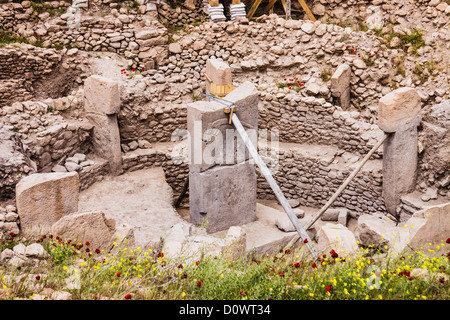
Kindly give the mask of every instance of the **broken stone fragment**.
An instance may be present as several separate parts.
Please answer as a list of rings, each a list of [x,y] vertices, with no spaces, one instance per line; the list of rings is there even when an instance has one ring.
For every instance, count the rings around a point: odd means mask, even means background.
[[[395,225],[394,221],[387,221],[371,215],[361,215],[358,219],[354,234],[360,245],[370,247],[368,246],[373,246],[376,248],[381,248],[385,246],[391,247],[394,242],[394,234],[396,234]]]
[[[99,211],[95,211],[91,212],[73,213],[63,217],[58,221],[52,225],[51,230],[52,234],[57,235],[65,239],[76,239],[85,243],[86,241],[90,242],[90,248],[96,249],[97,248],[108,248],[111,242],[112,237],[115,231],[115,220],[106,218],[103,212]]]
[[[341,255],[349,255],[355,252],[358,248],[358,246],[354,234],[344,226],[340,224],[327,223],[319,230],[318,235],[318,251],[327,254],[332,250],[334,250]]]
[[[35,243],[28,245],[25,249],[24,253],[26,257],[36,258],[41,259],[48,257],[49,255],[48,253],[41,244]]]

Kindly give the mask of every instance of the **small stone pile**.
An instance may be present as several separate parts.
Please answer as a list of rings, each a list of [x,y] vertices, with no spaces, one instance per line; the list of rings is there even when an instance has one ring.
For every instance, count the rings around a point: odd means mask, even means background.
[[[81,153],[75,153],[74,155],[65,159],[65,164],[63,165],[56,165],[52,168],[51,172],[66,172],[79,171],[83,169],[85,167],[90,166],[94,164],[94,161],[90,160],[86,160],[86,155]]]
[[[0,206],[0,240],[10,239],[11,237],[20,234],[19,224],[20,225],[19,215],[17,213],[17,208],[13,205],[8,205],[4,208]]]

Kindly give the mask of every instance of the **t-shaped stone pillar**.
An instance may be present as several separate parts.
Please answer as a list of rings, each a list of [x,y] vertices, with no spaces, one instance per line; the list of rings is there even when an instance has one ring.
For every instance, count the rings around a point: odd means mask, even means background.
[[[94,152],[99,156],[109,161],[111,173],[118,175],[122,172],[122,159],[120,143],[120,137],[117,119],[117,115],[120,110],[120,96],[117,82],[94,74],[85,80],[84,89],[84,94],[85,110],[87,113],[87,117],[94,126],[93,133],[93,142]]]
[[[417,129],[421,120],[421,100],[419,95],[415,89],[405,87],[393,91],[380,99],[378,108],[379,126],[383,131],[390,134],[384,143],[383,152],[383,195],[387,211],[393,215],[399,217],[396,210],[402,196],[413,191],[416,185],[418,158],[418,140]]]
[[[206,221],[206,230],[210,233],[228,229],[230,227],[248,223],[256,219],[256,178],[255,165],[249,162],[248,152],[232,124],[229,124],[229,114],[224,113],[225,106],[217,102],[199,101],[188,105],[187,117],[190,140],[190,163],[189,186],[190,222],[198,225]],[[238,107],[237,114],[255,145],[258,117],[258,93],[255,86],[251,82],[247,82],[230,93],[224,99],[235,102]]]

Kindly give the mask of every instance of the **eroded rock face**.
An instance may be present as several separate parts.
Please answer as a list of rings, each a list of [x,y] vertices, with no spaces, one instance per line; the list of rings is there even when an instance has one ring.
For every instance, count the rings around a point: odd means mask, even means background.
[[[422,125],[422,130],[419,139],[423,148],[423,152],[420,156],[420,172],[421,178],[427,185],[431,185],[441,190],[441,194],[448,192],[448,187],[450,183],[450,99],[445,101],[430,108],[428,112],[424,114]]]
[[[4,201],[13,197],[15,193],[15,186],[20,179],[27,174],[35,170],[35,164],[29,159],[27,150],[22,143],[16,133],[12,131],[12,127],[4,127],[0,128],[0,201]]]

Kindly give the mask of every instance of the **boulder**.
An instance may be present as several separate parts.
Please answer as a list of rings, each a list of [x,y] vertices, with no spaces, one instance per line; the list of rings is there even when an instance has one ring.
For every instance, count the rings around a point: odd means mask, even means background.
[[[395,240],[394,239],[397,232],[395,224],[393,221],[388,221],[372,215],[363,215],[358,218],[357,225],[354,232],[356,238],[360,244],[360,245],[370,247],[368,246],[373,246],[376,248],[382,248],[386,245],[389,247],[393,246]]]
[[[90,247],[95,249],[97,248],[101,249],[108,248],[112,242],[113,237],[115,230],[115,220],[106,218],[103,212],[99,211],[90,212],[74,213],[65,216],[51,226],[52,234],[62,237],[67,240],[74,239],[78,241],[85,243],[86,241],[90,242]]]
[[[38,243],[35,243],[28,245],[25,249],[24,253],[26,257],[42,259],[48,257],[49,255],[42,245]]]
[[[318,232],[318,243],[317,247],[319,252],[329,253],[332,249],[341,255],[346,255],[354,253],[358,248],[358,246],[354,234],[350,231],[343,225],[339,224],[326,223]]]
[[[25,234],[36,235],[45,235],[50,231],[53,224],[63,217],[78,210],[79,188],[79,178],[76,172],[65,173],[61,172],[54,172],[50,173],[39,173],[30,175],[20,180],[16,187],[16,205],[20,219],[22,232]]]
[[[420,211],[414,214],[412,218],[407,221],[407,224],[413,232],[411,236],[410,245],[417,250],[421,248],[428,248],[430,243],[434,247],[430,249],[433,249],[443,241],[450,237],[450,202],[439,205],[431,206]],[[418,223],[413,224],[415,219]]]

